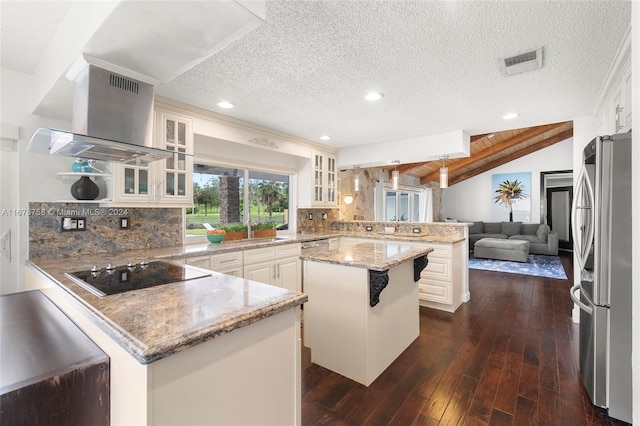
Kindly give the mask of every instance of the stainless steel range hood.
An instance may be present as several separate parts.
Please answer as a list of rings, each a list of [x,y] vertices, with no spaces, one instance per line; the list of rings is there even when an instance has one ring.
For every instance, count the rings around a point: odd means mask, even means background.
[[[55,129],[41,128],[33,136],[26,150],[43,152],[46,145],[50,154],[80,158],[132,164],[143,164],[171,157],[173,153],[152,147],[153,103],[153,85],[128,78],[89,64],[80,74],[75,81],[72,127],[71,132]]]

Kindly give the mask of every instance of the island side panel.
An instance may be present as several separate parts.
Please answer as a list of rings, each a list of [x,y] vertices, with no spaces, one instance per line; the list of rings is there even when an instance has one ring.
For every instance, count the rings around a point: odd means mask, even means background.
[[[320,262],[305,261],[305,274],[304,291],[310,297],[305,307],[305,343],[311,350],[311,357],[313,362],[365,385],[369,386],[419,335],[419,306],[418,286],[413,280],[413,261],[407,261],[389,270],[389,283],[380,295],[380,302],[373,309],[369,304],[369,273],[367,269]]]
[[[356,268],[333,264],[305,261],[303,291],[310,297],[304,308],[304,344],[311,349],[311,361],[360,383],[366,382],[366,340],[365,335],[367,310],[369,309],[368,270],[363,268]]]
[[[154,425],[212,424],[296,425],[301,423],[301,405],[300,382],[301,371],[300,352],[300,308],[296,307],[157,361],[153,363],[153,387]]]
[[[413,281],[413,261],[408,261],[388,270],[389,283],[380,295],[380,303],[367,310],[367,337],[367,383],[371,384],[419,335],[419,291],[418,284]]]

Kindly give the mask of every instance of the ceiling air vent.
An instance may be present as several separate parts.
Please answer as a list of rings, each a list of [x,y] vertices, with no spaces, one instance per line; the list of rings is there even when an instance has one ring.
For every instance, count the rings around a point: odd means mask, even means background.
[[[509,57],[499,59],[499,63],[501,71],[504,76],[510,76],[521,73],[535,70],[541,68],[543,65],[543,46],[536,49],[525,51]]]

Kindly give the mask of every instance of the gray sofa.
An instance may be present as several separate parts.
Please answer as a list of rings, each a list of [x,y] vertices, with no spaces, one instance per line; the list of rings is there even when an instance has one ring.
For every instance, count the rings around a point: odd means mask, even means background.
[[[529,241],[529,253],[547,255],[558,255],[558,235],[555,231],[551,231],[548,225],[544,224],[515,222],[485,222],[479,221],[473,222],[469,221],[469,249],[472,250],[476,242],[483,238],[492,238],[522,240]]]

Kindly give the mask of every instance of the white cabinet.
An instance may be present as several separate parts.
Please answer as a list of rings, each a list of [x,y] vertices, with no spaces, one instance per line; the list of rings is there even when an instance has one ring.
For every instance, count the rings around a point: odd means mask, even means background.
[[[466,272],[467,266],[465,247],[463,242],[457,243],[418,243],[414,246],[433,248],[433,252],[428,254],[428,266],[422,271],[419,281],[419,296],[421,305],[447,311],[454,312],[467,297],[465,289],[468,277]]]
[[[348,246],[355,245],[363,243],[386,243],[384,242],[386,241],[377,239],[369,238],[347,237],[340,237],[339,240],[339,247],[343,247]]]
[[[243,271],[243,251],[235,251],[231,252],[228,252],[210,255],[210,269],[212,270],[241,278],[244,276]]]
[[[624,133],[631,130],[632,122],[632,86],[631,78],[632,74],[631,63],[631,45],[630,32],[628,32],[622,44],[605,81],[605,86],[601,89],[601,93],[597,103],[596,114],[599,120],[598,123],[597,134],[602,135],[607,135],[617,133]]]
[[[154,118],[154,147],[170,151],[174,154],[169,159],[138,165],[114,164],[114,176],[113,197],[114,203],[126,203],[130,205],[163,206],[187,206],[193,203],[192,189],[193,153],[193,139],[192,120],[187,116],[156,108]]]
[[[328,153],[314,150],[311,155],[309,175],[310,179],[310,188],[309,186],[310,196],[308,200],[306,190],[304,183],[301,184],[301,205],[308,207],[316,207],[337,206],[337,156]],[[306,181],[304,176],[302,182]]]
[[[254,281],[257,281],[262,283],[274,285],[275,279],[275,261],[268,261],[259,263],[247,265],[244,266],[244,278]]]
[[[196,257],[189,257],[184,260],[186,264],[209,270],[213,268],[210,267],[210,256],[200,256]]]
[[[623,76],[622,89],[622,102],[621,121],[622,121],[620,129],[621,132],[627,132],[631,130],[632,120],[632,90],[631,67],[629,66]]]
[[[631,130],[631,120],[632,116],[631,111],[631,67],[629,65],[624,68],[620,79],[617,84],[613,93],[613,100],[610,104],[609,118],[610,124],[609,126],[610,130],[608,133],[623,133]]]
[[[276,246],[276,280],[274,284],[280,287],[293,291],[302,292],[301,265],[300,257],[301,253],[301,244],[287,244],[289,245]]]
[[[299,257],[301,252],[301,244],[288,244],[286,245],[247,250],[244,251],[244,278],[268,284],[274,285],[294,291],[301,291],[301,262]]]

